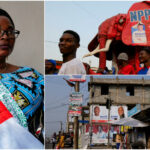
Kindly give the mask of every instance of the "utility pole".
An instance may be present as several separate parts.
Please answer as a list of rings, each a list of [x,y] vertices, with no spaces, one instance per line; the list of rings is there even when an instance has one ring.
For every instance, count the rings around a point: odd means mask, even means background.
[[[62,134],[62,126],[63,124],[61,120],[60,123],[60,130]]]
[[[110,145],[110,122],[109,124],[110,118],[110,112],[111,104],[112,102],[110,98],[107,98],[106,105],[107,110],[108,108],[108,149]]]
[[[109,103],[108,116],[108,149],[110,145],[110,123],[109,125],[110,117],[110,101]]]
[[[74,121],[74,143],[73,147],[74,149],[78,149],[78,141],[79,133],[79,129],[78,116],[75,116]],[[79,92],[80,91],[79,86],[80,82],[78,81],[76,81],[75,84],[75,92]]]
[[[89,129],[90,136],[90,149],[92,149],[91,146],[92,146],[92,142],[93,130],[93,126],[92,121],[93,117],[93,113],[91,113],[90,120],[90,131]],[[93,104],[92,107],[92,111],[90,112],[93,112]]]

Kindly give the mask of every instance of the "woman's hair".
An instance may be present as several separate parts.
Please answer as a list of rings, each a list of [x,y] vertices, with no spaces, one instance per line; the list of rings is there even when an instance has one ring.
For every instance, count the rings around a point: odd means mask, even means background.
[[[14,21],[13,23],[13,21],[9,14],[4,10],[0,8],[0,16],[4,16],[8,18],[12,24],[15,29]]]

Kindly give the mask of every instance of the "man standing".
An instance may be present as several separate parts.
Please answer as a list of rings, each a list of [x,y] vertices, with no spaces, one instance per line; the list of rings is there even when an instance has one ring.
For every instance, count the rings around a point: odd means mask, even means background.
[[[140,64],[143,64],[145,66],[141,68],[138,73],[140,75],[141,74],[145,74],[150,75],[150,47],[143,47],[140,52],[139,54],[139,58]]]
[[[45,74],[57,74],[58,73],[58,69],[56,67],[56,61],[51,59],[46,59],[45,62]]]
[[[60,51],[62,54],[63,60],[63,64],[61,68],[60,69],[58,74],[86,74],[86,72],[83,64],[80,60],[76,58],[76,52],[78,47],[79,49],[80,44],[78,43],[80,43],[80,39],[79,35],[75,32],[71,30],[66,30],[68,31],[64,31],[64,32],[60,39],[59,43],[59,47]]]

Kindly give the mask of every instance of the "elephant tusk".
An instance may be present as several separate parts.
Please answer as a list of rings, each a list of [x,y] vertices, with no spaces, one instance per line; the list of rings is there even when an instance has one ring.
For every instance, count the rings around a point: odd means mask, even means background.
[[[111,39],[110,39],[106,41],[106,45],[105,48],[99,49],[99,44],[96,49],[89,53],[84,55],[83,58],[94,55],[95,54],[101,52],[107,52],[109,49],[110,45],[112,41]]]
[[[84,55],[83,58],[90,56],[92,56],[91,52],[89,53]]]

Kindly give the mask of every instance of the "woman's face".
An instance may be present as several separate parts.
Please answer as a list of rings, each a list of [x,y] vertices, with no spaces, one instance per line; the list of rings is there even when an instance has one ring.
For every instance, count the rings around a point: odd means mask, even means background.
[[[12,51],[14,46],[15,40],[15,36],[10,38],[8,36],[6,32],[5,33],[2,37],[1,35],[2,31],[10,31],[14,30],[14,28],[12,24],[8,18],[4,16],[0,16],[0,58],[6,58]]]

